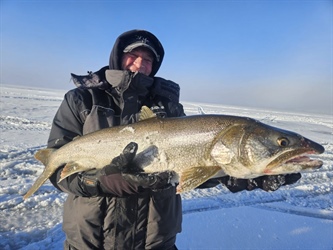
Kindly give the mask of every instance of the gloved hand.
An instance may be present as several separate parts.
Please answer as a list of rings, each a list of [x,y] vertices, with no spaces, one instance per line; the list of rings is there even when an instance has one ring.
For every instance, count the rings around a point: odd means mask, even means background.
[[[153,85],[151,89],[151,92],[153,96],[157,96],[165,98],[169,101],[171,101],[177,103],[179,102],[180,90],[180,88],[178,84],[170,80],[167,80],[163,78],[158,77],[154,77],[154,80]]]
[[[179,85],[175,82],[158,77],[154,77],[154,81],[150,91],[152,103],[150,106],[152,110],[156,115],[156,116],[161,118],[168,117],[174,117],[185,116],[184,109],[183,111],[183,106],[179,103],[180,89]]]
[[[102,195],[122,197],[142,192],[145,189],[159,189],[167,186],[174,175],[174,172],[170,171],[151,173],[142,172],[142,170],[133,164],[133,160],[136,154],[138,146],[136,143],[132,142],[126,146],[121,154],[113,159],[110,164],[99,170],[92,170],[84,172],[81,177],[81,182],[85,190],[92,196]]]
[[[250,191],[258,188],[262,189],[266,191],[275,191],[284,185],[288,185],[296,183],[301,177],[301,173],[294,173],[296,174],[276,175],[270,175],[262,176],[252,179],[240,179],[228,176],[220,177],[222,178],[217,178],[219,182],[227,187],[233,193],[241,191],[246,190]]]

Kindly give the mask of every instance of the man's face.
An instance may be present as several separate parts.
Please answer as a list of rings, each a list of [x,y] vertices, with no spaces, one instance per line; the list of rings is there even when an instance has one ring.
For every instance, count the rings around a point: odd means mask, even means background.
[[[146,75],[149,76],[152,70],[152,68],[154,57],[151,51],[150,50],[143,47],[139,47],[135,49],[134,49],[130,52],[124,54],[122,58],[122,69],[125,70],[129,70],[132,72],[138,72]]]

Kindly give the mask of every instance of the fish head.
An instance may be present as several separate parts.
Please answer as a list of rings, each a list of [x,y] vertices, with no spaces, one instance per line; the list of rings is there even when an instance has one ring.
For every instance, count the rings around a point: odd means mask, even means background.
[[[323,146],[294,132],[281,129],[262,124],[263,130],[267,130],[267,136],[261,138],[261,142],[267,148],[269,160],[263,171],[265,175],[272,175],[294,173],[314,170],[320,168],[323,164],[322,160],[312,159],[308,156],[316,154],[322,154],[325,150]]]
[[[223,169],[226,174],[239,178],[253,178],[264,175],[276,175],[281,174],[296,173],[319,168],[323,165],[323,161],[310,159],[307,155],[316,154],[320,154],[324,152],[324,147],[319,144],[296,133],[267,125],[250,118],[245,118],[232,125],[222,133],[213,149],[213,157],[223,165]],[[230,159],[221,163],[221,158],[215,157],[221,149],[224,151],[223,156],[228,155]]]

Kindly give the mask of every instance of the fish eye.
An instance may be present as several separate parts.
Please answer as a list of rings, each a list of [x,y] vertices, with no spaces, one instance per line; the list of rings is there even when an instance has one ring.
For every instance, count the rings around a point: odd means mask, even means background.
[[[289,144],[289,140],[287,138],[283,137],[279,138],[278,138],[277,142],[279,146],[283,147],[287,147]]]

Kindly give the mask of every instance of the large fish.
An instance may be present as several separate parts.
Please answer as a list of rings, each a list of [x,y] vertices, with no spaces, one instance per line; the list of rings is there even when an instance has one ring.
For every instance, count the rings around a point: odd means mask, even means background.
[[[139,122],[132,124],[103,129],[80,137],[58,149],[41,149],[35,154],[35,158],[42,162],[45,166],[44,172],[40,175],[32,187],[23,198],[26,198],[33,194],[59,167],[65,165],[61,175],[62,179],[75,173],[95,168],[99,169],[109,164],[112,159],[120,154],[126,145],[131,142],[136,142],[139,147],[138,152],[134,160],[145,172],[157,172],[171,170],[176,172],[175,182],[179,183],[177,192],[183,192],[193,189],[212,177],[217,176],[229,175],[238,178],[249,179],[264,175],[271,175],[293,173],[321,167],[323,162],[319,160],[312,160],[303,154],[320,154],[324,152],[324,148],[317,143],[295,133],[270,126],[253,119],[244,117],[221,115],[200,115],[175,118],[151,118],[153,112],[145,106],[141,112],[141,117]]]

